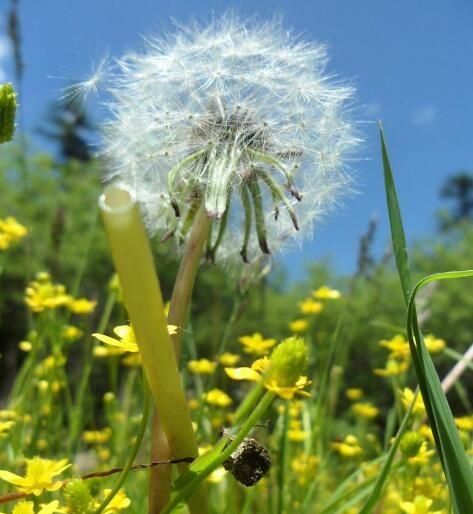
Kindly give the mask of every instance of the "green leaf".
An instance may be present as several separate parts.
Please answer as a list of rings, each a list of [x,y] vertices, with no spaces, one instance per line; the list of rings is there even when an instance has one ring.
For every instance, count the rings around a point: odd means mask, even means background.
[[[391,167],[388,155],[383,131],[380,126],[381,143],[386,193],[394,253],[404,295],[408,307],[407,316],[407,331],[414,367],[439,455],[447,481],[455,514],[464,514],[468,512],[473,512],[473,472],[457,431],[453,417],[432,360],[424,343],[418,323],[415,305],[415,296],[420,287],[433,280],[439,280],[472,276],[472,271],[443,273],[428,277],[420,281],[412,290],[412,282],[409,267],[405,236]]]

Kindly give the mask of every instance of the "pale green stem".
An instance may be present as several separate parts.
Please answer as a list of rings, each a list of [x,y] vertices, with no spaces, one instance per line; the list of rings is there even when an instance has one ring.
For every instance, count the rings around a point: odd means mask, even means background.
[[[110,186],[102,194],[99,202],[108,236],[113,258],[123,291],[124,302],[127,308],[140,350],[144,370],[156,407],[160,414],[163,428],[173,455],[177,457],[193,457],[198,455],[197,445],[188,408],[183,390],[172,344],[167,328],[163,302],[159,283],[148,238],[133,193],[124,186]],[[195,503],[191,508],[191,512],[201,514],[207,511],[205,495],[199,494]],[[184,466],[180,466],[180,470],[184,471]]]
[[[225,462],[238,447],[257,422],[262,418],[275,397],[275,393],[267,391],[263,397],[252,411],[243,424],[239,428],[233,438],[217,457],[204,469],[199,471],[193,479],[177,493],[161,514],[170,514],[177,505],[185,500],[189,495],[194,494],[194,491],[203,480],[213,471]]]
[[[288,439],[289,417],[289,412],[290,402],[286,400],[283,418],[283,423],[280,441],[279,450],[278,485],[278,491],[277,514],[284,514],[285,498],[285,490],[286,472],[288,453]]]
[[[195,216],[190,235],[186,245],[175,282],[171,300],[168,318],[168,323],[179,327],[177,333],[171,336],[177,361],[179,361],[181,352],[183,330],[186,328],[188,315],[196,276],[200,261],[210,231],[211,221],[201,207]],[[149,513],[156,514],[169,502],[171,483],[171,466],[153,468],[150,472],[150,484]],[[173,457],[181,457],[186,455],[174,455],[170,450],[169,445],[164,434],[160,418],[161,413],[159,411],[154,414],[152,430],[152,444],[151,457],[153,461],[167,460]]]

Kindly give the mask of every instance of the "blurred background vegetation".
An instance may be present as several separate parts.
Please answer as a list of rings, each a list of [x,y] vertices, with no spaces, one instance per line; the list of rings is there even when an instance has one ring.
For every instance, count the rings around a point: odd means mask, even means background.
[[[97,207],[97,200],[101,187],[101,162],[94,156],[96,148],[90,143],[98,140],[94,123],[71,90],[71,95],[50,106],[36,135],[42,138],[48,151],[40,151],[19,132],[14,142],[0,146],[0,218],[13,215],[30,230],[27,239],[5,252],[3,272],[0,277],[0,406],[4,403],[16,373],[24,356],[17,345],[28,333],[29,320],[23,297],[26,285],[38,271],[46,270],[51,273],[53,281],[65,284],[69,292],[104,302],[113,269]],[[377,221],[368,219],[366,233],[360,235],[356,271],[351,277],[338,273],[328,260],[311,264],[302,283],[290,283],[276,263],[271,272],[249,288],[245,279],[209,263],[202,263],[194,296],[191,331],[195,338],[200,357],[214,356],[223,337],[229,337],[229,350],[236,348],[238,336],[258,331],[267,337],[281,338],[289,335],[288,323],[300,317],[299,302],[319,286],[328,285],[342,291],[345,300],[324,310],[317,318],[312,330],[311,343],[328,347],[341,317],[345,320],[341,328],[346,347],[343,361],[339,363],[341,381],[345,387],[362,387],[378,405],[391,404],[389,385],[373,379],[372,368],[383,367],[387,353],[377,343],[404,330],[405,309],[390,247],[381,258],[374,258],[373,245],[377,235]],[[446,181],[440,191],[435,239],[418,241],[411,250],[411,265],[416,279],[435,272],[472,268],[473,241],[473,174],[467,170],[460,170]],[[450,347],[462,353],[473,343],[472,327],[473,297],[466,281],[449,281],[427,289],[420,303],[424,331],[444,339]],[[153,241],[154,251],[164,297],[170,298],[178,262],[173,243]],[[11,0],[6,15],[8,34],[13,50],[15,84],[21,100],[23,62],[17,0]],[[439,375],[443,377],[455,362],[445,355],[439,361]],[[98,322],[92,315],[86,328],[90,334]],[[230,334],[224,332],[230,318],[236,320]],[[69,365],[80,366],[80,351]],[[473,378],[464,377],[463,385],[473,387]],[[126,319],[111,319],[111,326],[125,323]],[[451,392],[452,401],[459,403],[456,392]]]
[[[48,153],[31,149],[20,134],[14,143],[2,146],[0,157],[0,218],[11,214],[30,229],[26,241],[7,251],[3,274],[0,278],[0,398],[5,398],[22,358],[17,344],[27,335],[28,317],[23,298],[24,288],[37,271],[49,270],[55,282],[63,283],[71,293],[103,301],[113,272],[110,256],[96,205],[100,190],[101,164],[92,154],[86,137],[93,137],[94,128],[80,104],[63,100],[52,107],[43,127],[37,131],[53,143],[55,149]],[[302,283],[289,283],[282,268],[276,264],[272,272],[249,289],[243,278],[204,262],[199,275],[193,306],[192,329],[201,357],[215,355],[230,317],[238,319],[230,335],[230,351],[238,336],[258,331],[269,337],[281,338],[288,335],[288,323],[300,317],[299,302],[318,286],[327,285],[340,289],[345,296],[341,306],[331,306],[317,316],[311,343],[328,346],[343,307],[349,314],[342,328],[346,347],[345,360],[339,366],[344,386],[363,387],[379,405],[390,404],[389,389],[380,387],[380,380],[373,380],[372,368],[383,366],[387,354],[377,343],[404,330],[404,307],[390,249],[380,258],[373,257],[372,246],[377,234],[377,222],[371,219],[360,239],[356,273],[351,276],[341,275],[327,261],[311,264]],[[439,194],[438,229],[435,239],[418,241],[411,253],[413,271],[417,279],[434,272],[470,268],[473,244],[473,175],[465,170],[448,179]],[[444,338],[450,347],[463,353],[472,342],[473,297],[466,282],[450,281],[426,290],[421,307],[425,332]],[[164,297],[169,299],[177,267],[177,257],[173,243],[153,241]],[[445,355],[439,366],[440,377],[455,363]],[[124,323],[126,319],[112,319],[112,325]],[[91,317],[89,334],[98,321]],[[70,364],[80,367],[80,356]]]

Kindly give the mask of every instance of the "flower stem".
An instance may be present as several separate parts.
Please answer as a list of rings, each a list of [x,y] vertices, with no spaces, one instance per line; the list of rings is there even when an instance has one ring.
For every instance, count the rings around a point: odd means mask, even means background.
[[[124,300],[135,332],[141,355],[144,370],[156,407],[160,414],[163,429],[174,457],[190,457],[197,456],[197,446],[171,340],[168,333],[161,292],[148,239],[140,216],[138,207],[132,192],[125,187],[110,186],[102,195],[99,201],[112,252],[113,259],[122,287]],[[200,507],[191,510],[200,514],[206,512],[206,498],[202,495],[198,495],[195,502],[200,501]],[[185,465],[180,465],[180,471],[184,471]]]
[[[140,425],[139,431],[128,459],[125,466],[121,472],[117,481],[111,491],[94,512],[93,514],[101,514],[119,491],[123,484],[133,464],[142,442],[146,430],[150,407],[149,394],[148,385],[143,380],[144,401],[142,419]]]
[[[210,230],[211,221],[201,207],[194,219],[191,231],[177,275],[171,299],[168,319],[168,323],[179,327],[177,333],[171,336],[177,361],[179,362],[181,352],[183,331],[187,323],[188,314],[195,280],[198,268]],[[171,485],[171,466],[163,466],[152,469],[150,473],[150,483],[149,510],[150,514],[158,514],[169,501]],[[177,456],[172,454],[164,432],[159,412],[155,412],[152,428],[152,441],[151,460],[156,461],[170,459]]]
[[[257,422],[262,418],[275,397],[275,393],[267,391],[245,421],[239,428],[232,440],[224,448],[212,462],[207,465],[204,469],[195,474],[195,477],[188,482],[172,499],[161,514],[170,514],[177,505],[187,499],[204,479],[214,470],[225,462],[238,447]]]

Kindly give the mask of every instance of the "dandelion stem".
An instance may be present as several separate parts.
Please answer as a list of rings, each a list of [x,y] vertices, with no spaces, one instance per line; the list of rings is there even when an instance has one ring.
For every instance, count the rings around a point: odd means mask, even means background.
[[[173,344],[176,360],[179,361],[181,351],[183,330],[186,325],[193,289],[198,268],[209,233],[212,222],[201,207],[195,216],[191,231],[177,275],[172,294],[168,319],[168,323],[179,327],[177,333],[171,336]],[[154,514],[158,512],[168,503],[171,483],[171,467],[157,467],[150,472],[150,484],[149,513]],[[171,453],[168,442],[163,430],[160,414],[156,412],[153,419],[151,460],[164,460],[176,456]]]
[[[110,186],[102,195],[99,202],[101,207],[117,272],[122,286],[124,300],[134,329],[142,358],[143,367],[156,407],[160,414],[162,426],[173,455],[177,457],[197,455],[197,446],[189,412],[179,374],[177,364],[164,313],[164,307],[159,284],[155,269],[151,250],[135,199],[130,191],[126,187]],[[201,501],[200,510],[196,507],[190,509],[195,513],[206,513],[206,498],[198,494],[196,501]],[[183,463],[179,468],[182,473],[185,467]]]

